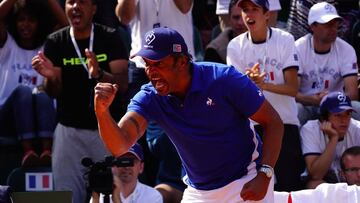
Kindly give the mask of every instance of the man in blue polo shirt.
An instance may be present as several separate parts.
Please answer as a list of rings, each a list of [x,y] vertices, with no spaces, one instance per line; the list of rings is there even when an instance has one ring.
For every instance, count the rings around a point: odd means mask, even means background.
[[[241,202],[250,201],[271,202],[273,198],[273,168],[277,160],[280,150],[283,131],[283,124],[278,114],[265,99],[261,91],[251,82],[247,76],[240,73],[230,66],[213,63],[196,63],[192,62],[185,43],[181,35],[173,29],[161,27],[148,31],[145,37],[146,45],[134,56],[141,57],[145,63],[145,70],[150,82],[142,87],[141,91],[136,94],[129,104],[127,112],[117,125],[110,114],[108,107],[112,102],[118,86],[108,83],[98,83],[95,89],[95,109],[101,136],[107,147],[116,157],[124,153],[143,135],[149,121],[156,121],[165,131],[174,144],[182,160],[186,173],[184,181],[188,186],[184,193],[182,202]],[[249,119],[255,120],[264,127],[264,144],[260,143],[259,139],[251,125]]]

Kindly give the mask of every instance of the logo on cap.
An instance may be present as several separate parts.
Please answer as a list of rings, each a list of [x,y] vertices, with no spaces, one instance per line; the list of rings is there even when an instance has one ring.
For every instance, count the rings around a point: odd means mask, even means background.
[[[324,8],[326,13],[334,13],[335,12],[333,8],[334,7],[329,4],[326,4]]]
[[[146,40],[147,45],[144,45],[144,47],[152,48],[154,47],[150,44],[155,40],[156,37],[154,31],[151,31],[147,33],[145,37],[145,42]]]
[[[340,106],[342,104],[348,104],[348,102],[346,100],[346,96],[344,94],[340,93],[337,97],[337,98],[339,101]]]

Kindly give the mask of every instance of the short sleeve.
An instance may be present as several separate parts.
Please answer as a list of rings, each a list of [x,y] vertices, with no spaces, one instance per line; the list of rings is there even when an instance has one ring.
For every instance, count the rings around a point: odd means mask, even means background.
[[[60,48],[55,41],[54,38],[48,38],[45,43],[44,46],[44,53],[47,58],[49,58],[52,63],[57,67],[61,67],[62,65],[62,63],[60,57],[56,57],[59,56],[58,50],[59,52]]]
[[[124,40],[119,30],[116,30],[112,32],[111,31],[109,36],[107,39],[107,45],[111,51],[110,53],[109,51],[109,61],[120,59],[123,59],[128,60],[129,57],[127,48],[125,46]]]
[[[250,117],[259,110],[265,99],[265,98],[262,92],[247,76],[243,74],[238,72],[235,68],[231,68],[225,78],[223,78],[224,82],[225,97],[233,104],[238,111],[246,117]]]
[[[345,44],[349,46],[343,46],[345,47],[341,50],[339,50],[336,52],[340,55],[339,58],[340,62],[341,60],[340,69],[342,77],[345,77],[351,75],[356,75],[358,72],[357,59],[356,54],[354,48],[347,44]]]
[[[4,47],[0,47],[0,61],[4,61],[8,59],[10,56],[10,51],[11,47],[15,45],[14,42],[15,44],[15,42],[11,35],[7,32],[7,38],[3,46]]]
[[[285,39],[287,40],[280,43],[284,45],[281,53],[283,54],[283,68],[294,66],[298,67],[299,65],[299,58],[296,50],[294,37],[290,34],[288,33],[284,36],[288,36],[281,39]]]
[[[226,61],[227,65],[231,65],[242,72],[244,72],[245,65],[241,63],[241,57],[239,57],[239,53],[240,47],[238,39],[239,36],[230,41],[227,47],[227,52]]]
[[[319,122],[317,121],[310,121],[303,126],[300,131],[301,140],[302,150],[304,156],[311,154],[321,154],[322,152],[320,146],[321,145],[320,140],[320,136],[318,133],[319,131],[319,126],[317,125],[318,127],[316,127],[314,122]]]
[[[131,99],[127,109],[127,112],[135,112],[141,115],[148,121],[150,121],[151,120],[149,112],[148,113],[147,108],[150,108],[151,98],[152,94],[150,90],[148,85],[143,85],[140,91]]]

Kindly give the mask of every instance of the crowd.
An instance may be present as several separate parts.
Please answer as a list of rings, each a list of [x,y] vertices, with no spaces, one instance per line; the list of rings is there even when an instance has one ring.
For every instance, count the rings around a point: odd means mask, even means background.
[[[356,1],[290,0],[290,8],[282,8],[283,0],[224,0],[206,1],[207,6],[212,3],[217,6],[214,15],[219,26],[213,28],[210,39],[201,32],[202,40],[196,38],[199,29],[194,22],[196,2],[192,0],[0,0],[0,136],[19,140],[23,155],[21,162],[22,168],[51,167],[54,180],[54,190],[73,191],[73,203],[103,202],[104,196],[88,189],[85,177],[86,169],[81,163],[81,158],[88,157],[97,162],[110,155],[131,160],[132,166],[113,166],[114,189],[110,198],[112,202],[231,202],[274,201],[274,191],[289,192],[313,189],[324,183],[346,183],[360,186],[360,164],[359,160],[360,132],[360,106],[358,80],[360,5]],[[282,9],[290,9],[286,27],[277,20]],[[202,49],[198,49],[198,43],[204,43]]]

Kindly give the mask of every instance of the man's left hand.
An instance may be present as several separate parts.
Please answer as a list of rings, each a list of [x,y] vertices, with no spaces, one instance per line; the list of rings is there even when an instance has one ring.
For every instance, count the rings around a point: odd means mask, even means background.
[[[250,181],[245,184],[244,185],[240,194],[241,198],[245,201],[249,200],[256,201],[262,200],[265,196],[267,192],[269,183],[270,182],[270,178],[266,177],[266,174],[259,172],[256,177]]]

